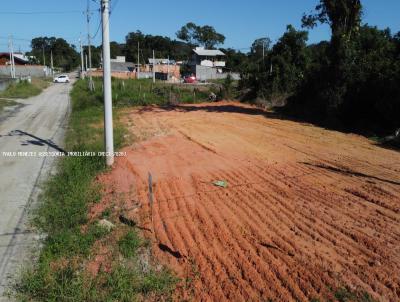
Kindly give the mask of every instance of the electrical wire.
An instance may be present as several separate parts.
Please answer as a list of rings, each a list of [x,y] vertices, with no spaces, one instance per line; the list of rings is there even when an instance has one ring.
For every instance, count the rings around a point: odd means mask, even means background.
[[[1,39],[9,40],[10,38],[14,40],[20,41],[24,41],[31,42],[31,39],[20,38],[12,37],[14,36],[10,37],[0,36],[0,40]]]
[[[92,36],[91,37],[92,40],[94,40],[97,36],[100,30],[102,24],[101,17],[100,15],[99,17],[99,23],[97,27],[97,29],[94,35]]]
[[[70,10],[68,11],[28,11],[24,12],[20,11],[21,12],[13,11],[1,11],[0,14],[19,15],[33,15],[52,14],[67,14],[82,13],[82,11],[80,10]]]
[[[101,17],[100,15],[100,20],[96,31],[94,35],[90,37],[90,38],[94,40],[97,36],[100,30],[102,24]],[[114,4],[111,6],[110,11],[110,18],[117,5],[119,0],[115,0]],[[97,1],[93,0],[91,0],[95,2]],[[99,9],[98,11],[100,11]]]

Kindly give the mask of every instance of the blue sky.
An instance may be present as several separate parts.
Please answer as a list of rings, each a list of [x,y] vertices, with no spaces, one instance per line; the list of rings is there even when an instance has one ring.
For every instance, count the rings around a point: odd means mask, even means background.
[[[114,8],[111,18],[110,28],[111,32],[111,40],[123,42],[127,32],[139,30],[147,34],[157,34],[175,38],[175,32],[183,25],[190,21],[200,25],[210,24],[226,36],[224,47],[230,47],[247,51],[253,40],[260,37],[268,36],[274,41],[281,36],[285,29],[287,24],[293,24],[297,29],[301,25],[300,21],[303,13],[308,12],[314,8],[319,0],[204,0],[200,1],[172,0],[168,1],[164,0],[143,1],[133,0],[112,0]],[[82,12],[86,9],[86,0],[14,0],[10,1],[2,1],[0,12],[0,50],[7,50],[7,36],[12,35],[20,40],[14,40],[15,50],[29,51],[29,39],[42,35],[62,37],[71,43],[78,44],[78,39],[80,34],[86,35],[86,27],[85,18]],[[400,19],[398,15],[400,8],[400,0],[363,0],[364,10],[363,22],[383,28],[390,27],[393,33],[400,31]],[[325,39],[329,39],[330,29],[325,25],[311,30],[309,36],[309,42],[317,42]],[[91,31],[95,33],[99,23],[99,12],[93,12]],[[54,14],[10,14],[10,12],[40,12],[46,12],[51,11],[60,13]],[[97,0],[90,0],[91,9],[98,8]],[[102,35],[98,34],[95,39],[95,44],[100,44]]]

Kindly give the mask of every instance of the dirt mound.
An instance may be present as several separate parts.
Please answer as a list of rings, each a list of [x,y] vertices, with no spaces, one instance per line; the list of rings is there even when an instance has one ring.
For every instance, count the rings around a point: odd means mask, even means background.
[[[277,118],[273,115],[252,107],[230,102],[213,104],[189,105],[165,109],[154,107],[148,107],[125,113],[133,134],[142,141],[125,149],[127,157],[118,159],[113,170],[101,179],[107,186],[108,196],[92,210],[94,216],[111,202],[110,194],[122,193],[122,202],[127,209],[134,203],[140,203],[140,212],[130,213],[140,222],[140,226],[152,241],[152,252],[161,262],[170,266],[183,279],[176,292],[176,300],[211,301],[259,301],[271,299],[275,301],[308,301],[312,298],[328,299],[334,296],[337,289],[345,287],[348,292],[361,293],[366,292],[379,301],[400,301],[400,155],[396,152],[376,147],[365,139]],[[153,183],[153,205],[149,197],[149,172]],[[227,182],[227,188],[215,186],[216,179]]]

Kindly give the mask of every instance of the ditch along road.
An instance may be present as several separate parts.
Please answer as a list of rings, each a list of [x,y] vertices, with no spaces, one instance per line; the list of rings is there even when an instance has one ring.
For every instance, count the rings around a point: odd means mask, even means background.
[[[181,279],[174,297],[176,301],[307,301],[316,298],[323,302],[333,298],[338,289],[346,287],[348,292],[367,293],[379,301],[400,301],[400,153],[377,146],[362,136],[331,131],[310,125],[283,119],[254,107],[232,102],[222,102],[196,105],[184,105],[171,108],[147,107],[125,111],[123,118],[136,143],[123,149],[128,156],[117,158],[113,170],[99,177],[99,182],[104,185],[104,199],[91,207],[92,219],[100,218],[103,211],[110,208],[138,222],[140,228],[152,244],[152,254],[157,260],[173,269]],[[107,267],[112,258],[100,254],[98,267]],[[153,202],[150,206],[149,172],[152,176]],[[227,187],[218,187],[212,183],[218,180],[226,181]]]
[[[41,152],[60,152],[63,139],[64,128],[69,112],[69,92],[72,84],[52,84],[39,95],[23,100],[16,100],[18,104],[3,112],[0,118],[0,300],[8,301],[7,298],[2,297],[9,284],[18,273],[23,263],[31,261],[31,252],[35,245],[36,240],[28,225],[28,217],[30,208],[38,197],[41,185],[51,172],[54,165],[54,157],[29,156],[33,154],[18,154],[18,152],[36,152],[36,156]],[[9,152],[15,152],[17,156]]]

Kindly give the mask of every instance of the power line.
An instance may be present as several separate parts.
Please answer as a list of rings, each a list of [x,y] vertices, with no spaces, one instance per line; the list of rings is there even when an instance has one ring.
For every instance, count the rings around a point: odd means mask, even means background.
[[[97,28],[95,33],[91,38],[94,40],[97,36],[100,31],[101,25],[102,25],[102,21],[100,20]],[[110,18],[113,12],[116,7],[119,0],[116,0],[110,9],[110,14],[109,12]],[[95,0],[91,0],[96,3],[98,2]],[[99,10],[98,10],[99,12],[101,11]]]
[[[24,11],[26,12],[18,11],[4,11],[0,12],[0,14],[19,15],[30,15],[55,14],[67,14],[82,13],[82,11],[80,10],[71,10],[67,11]],[[96,11],[95,9],[94,11]]]
[[[91,38],[94,40],[97,36],[100,30],[102,23],[101,19],[100,19],[97,29],[95,33]]]
[[[21,38],[13,38],[13,40],[24,41],[31,42],[31,39]],[[0,36],[0,39],[4,39],[8,40],[9,39],[8,37]]]

